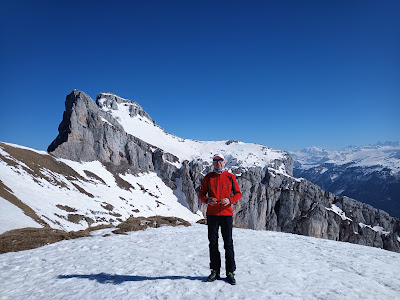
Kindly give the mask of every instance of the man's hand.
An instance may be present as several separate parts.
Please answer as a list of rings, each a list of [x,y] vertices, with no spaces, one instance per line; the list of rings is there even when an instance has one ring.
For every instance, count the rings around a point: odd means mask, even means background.
[[[209,197],[211,198],[208,198],[207,205],[213,205],[217,204],[217,199],[213,197]]]
[[[211,198],[208,198],[207,205],[214,205],[218,203],[217,199],[213,197],[209,197]],[[226,206],[230,205],[230,201],[229,198],[225,198],[220,201],[222,205]]]
[[[230,202],[229,198],[225,198],[221,200],[221,204],[225,206],[227,206],[231,203]]]

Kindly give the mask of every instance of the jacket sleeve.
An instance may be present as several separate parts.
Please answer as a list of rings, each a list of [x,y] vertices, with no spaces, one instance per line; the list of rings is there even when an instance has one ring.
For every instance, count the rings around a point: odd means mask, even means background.
[[[199,196],[200,200],[204,203],[207,203],[208,197],[208,176],[205,176],[202,181],[201,186],[199,192]]]
[[[234,182],[234,188],[232,192],[233,194],[234,195],[229,198],[231,203],[232,204],[236,203],[242,196],[238,183],[236,178],[237,177],[232,174],[232,178]]]

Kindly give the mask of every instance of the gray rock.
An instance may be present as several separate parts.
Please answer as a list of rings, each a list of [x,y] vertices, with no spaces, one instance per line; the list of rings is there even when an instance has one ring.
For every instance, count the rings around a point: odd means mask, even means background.
[[[128,169],[134,172],[154,171],[152,160],[151,146],[143,141],[126,133],[120,125],[108,114],[102,111],[89,96],[79,90],[74,90],[66,99],[66,109],[63,116],[63,119],[59,127],[59,134],[48,148],[48,152],[56,157],[69,159],[77,161],[92,161],[97,160],[103,163],[109,163],[115,166],[125,166],[124,169]]]
[[[160,149],[156,149],[153,154],[153,164],[159,176],[167,186],[174,190],[178,187],[176,185],[174,182],[175,178],[179,172],[176,166],[171,163],[178,162],[178,158],[168,153],[166,153]]]
[[[101,93],[97,96],[96,101],[96,103],[99,107],[104,109],[105,108],[115,110],[119,109],[117,104],[121,104],[129,107],[129,113],[131,117],[133,117],[139,115],[143,117],[145,117],[151,121],[152,121],[154,125],[155,123],[149,115],[143,109],[137,102],[131,100],[127,100],[120,97],[114,94],[110,93]]]
[[[242,192],[242,199],[234,205],[234,224],[238,227],[260,230],[269,230],[278,231],[359,244],[381,248],[393,251],[400,252],[400,244],[398,240],[400,233],[400,220],[390,216],[385,212],[368,205],[346,197],[339,197],[323,190],[318,186],[304,179],[300,180],[289,176],[280,174],[270,169],[266,171],[259,168],[251,168],[237,178]],[[333,204],[340,208],[348,219],[344,219],[330,210]],[[384,232],[376,230],[375,226],[382,227]]]

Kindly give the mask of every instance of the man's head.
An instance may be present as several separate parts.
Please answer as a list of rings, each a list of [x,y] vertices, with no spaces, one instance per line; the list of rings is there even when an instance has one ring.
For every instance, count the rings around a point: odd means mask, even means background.
[[[213,165],[216,170],[220,171],[225,167],[225,163],[224,156],[221,154],[215,154],[213,157]]]

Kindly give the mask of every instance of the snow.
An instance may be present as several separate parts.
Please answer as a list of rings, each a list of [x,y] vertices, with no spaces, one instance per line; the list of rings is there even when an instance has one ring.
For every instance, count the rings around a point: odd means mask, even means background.
[[[279,174],[292,179],[293,180],[297,182],[300,182],[304,179],[302,178],[298,178],[288,175],[285,170],[281,169],[283,168],[283,164],[282,163],[279,169],[275,169],[270,167],[268,168],[270,175],[272,175],[274,177],[277,175],[275,174]]]
[[[270,148],[257,144],[239,142],[235,141],[230,143],[227,141],[200,141],[180,138],[166,132],[159,126],[154,124],[153,120],[146,118],[148,117],[138,115],[131,118],[129,111],[131,106],[136,104],[130,100],[130,106],[126,103],[114,104],[119,108],[114,110],[106,107],[99,108],[108,113],[116,119],[122,126],[126,132],[144,141],[178,157],[181,164],[185,159],[190,161],[200,159],[204,161],[210,161],[213,154],[218,153],[224,154],[227,162],[227,167],[239,165],[246,168],[256,166],[263,167],[272,163],[274,160],[283,159],[286,153],[282,151]],[[99,98],[99,103],[105,102],[103,98]],[[285,168],[281,169],[286,172]]]
[[[400,299],[400,280],[398,273],[400,266],[400,254],[375,248],[277,232],[257,231],[234,228],[233,233],[237,267],[236,273],[237,285],[232,287],[222,279],[211,283],[204,282],[209,273],[207,229],[204,225],[195,224],[190,227],[165,227],[130,233],[126,235],[101,236],[108,230],[99,231],[93,237],[68,240],[31,250],[0,255],[0,299],[190,299],[322,299],[326,300],[339,299]],[[225,271],[221,269],[223,279]],[[220,243],[220,250],[224,251]]]
[[[365,227],[369,228],[374,231],[380,234],[381,235],[385,235],[385,236],[391,233],[389,231],[385,231],[383,227],[377,225],[372,227],[372,226],[361,223],[359,223],[359,225],[361,228],[365,228]]]
[[[364,167],[368,168],[375,167],[375,169],[368,170],[371,172],[385,168],[390,168],[395,173],[400,173],[400,159],[397,157],[400,150],[400,145],[396,143],[392,145],[384,145],[378,144],[370,146],[354,147],[347,147],[340,150],[332,150],[332,151],[316,147],[309,148],[298,151],[290,152],[296,161],[301,162],[301,169],[309,169],[318,166],[323,162],[324,163],[339,165],[351,164],[352,167]]]
[[[102,121],[113,127],[113,125],[103,117],[100,117]]]
[[[326,210],[331,211],[338,215],[343,219],[341,220],[348,220],[352,221],[352,219],[348,218],[345,213],[345,212],[341,211],[343,210],[339,208],[339,207],[334,204],[333,205],[332,203],[331,208],[326,208]]]
[[[16,144],[11,143],[3,142],[5,144],[13,147],[22,149],[31,151],[35,152],[39,154],[49,154],[45,151],[41,150],[37,150],[27,147]]]
[[[0,167],[1,181],[13,192],[14,196],[33,209],[39,217],[48,222],[51,227],[68,231],[74,231],[86,229],[89,225],[85,218],[78,223],[68,221],[69,213],[59,207],[69,207],[76,210],[72,214],[82,215],[96,221],[96,225],[101,224],[118,223],[117,218],[124,220],[132,216],[142,216],[146,217],[155,215],[174,216],[190,221],[196,221],[203,217],[201,213],[194,214],[179,202],[180,201],[170,188],[153,172],[135,175],[128,174],[119,176],[129,182],[133,188],[126,190],[118,186],[113,175],[98,161],[88,162],[83,163],[61,159],[60,161],[68,165],[86,180],[69,180],[62,175],[43,168],[41,171],[48,179],[37,177],[33,178],[31,174],[27,173],[21,166],[28,167],[23,163],[9,156],[7,152],[0,148],[1,153],[19,164],[12,168],[0,159]],[[0,217],[0,231],[4,232],[8,229],[21,228],[27,226],[27,216],[24,215],[20,218],[15,218],[10,224],[11,217]],[[86,170],[101,178],[103,182],[87,175]],[[112,212],[106,208],[107,204],[111,204],[113,208]],[[86,191],[87,195],[78,190],[77,186]],[[64,186],[55,183],[55,180],[61,182]],[[2,208],[1,216],[7,212]],[[16,208],[16,214],[21,215]]]
[[[373,226],[365,224],[360,222],[359,225],[362,228],[368,228],[380,234],[381,235],[386,235],[390,234],[390,232],[385,230],[382,226],[377,225]],[[338,215],[343,219],[341,220],[346,220],[353,221],[353,220],[347,217],[345,213],[339,207],[334,204],[332,204],[331,208],[326,208],[326,210],[331,211]]]
[[[42,227],[31,218],[25,215],[22,210],[8,201],[0,197],[0,208],[1,206],[0,215],[0,234],[13,229],[17,229],[23,227],[31,227],[40,228]]]
[[[320,174],[322,174],[326,172],[327,170],[328,172],[328,168],[325,168],[325,167],[321,169]]]
[[[103,92],[99,94],[102,95],[111,96],[124,100],[124,101],[128,101],[130,100],[121,97],[113,93],[112,93]],[[102,98],[101,98],[100,101],[104,99]]]
[[[30,169],[25,163],[19,161],[12,156],[7,152],[0,146],[0,155],[4,156],[5,158],[9,159],[23,167]],[[20,149],[30,150],[33,151],[33,149],[28,148],[24,147]],[[10,143],[9,145],[11,145]],[[18,148],[17,146],[16,148]],[[47,153],[46,154],[47,156]]]

